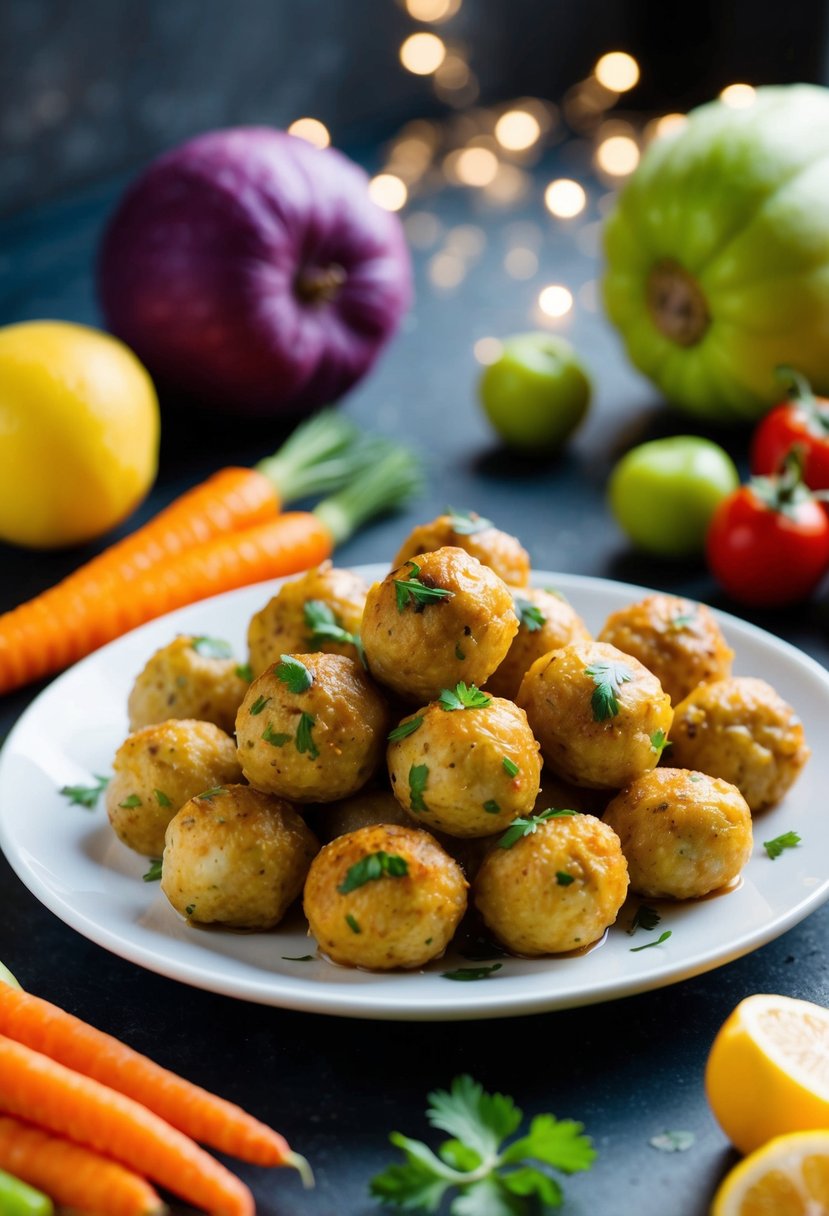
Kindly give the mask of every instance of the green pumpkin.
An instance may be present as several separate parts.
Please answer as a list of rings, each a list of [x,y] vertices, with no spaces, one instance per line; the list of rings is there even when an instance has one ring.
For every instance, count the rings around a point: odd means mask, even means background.
[[[670,401],[696,416],[719,422],[756,419],[782,395],[775,368],[789,364],[806,375],[818,393],[829,394],[829,90],[807,85],[760,88],[750,109],[736,110],[716,101],[693,111],[685,127],[654,141],[624,189],[606,226],[607,273],[604,284],[606,309],[625,340],[632,362],[655,382]]]

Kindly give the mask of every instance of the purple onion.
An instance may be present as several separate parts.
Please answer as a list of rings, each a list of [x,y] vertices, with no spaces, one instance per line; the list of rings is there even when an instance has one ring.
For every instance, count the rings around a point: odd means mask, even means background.
[[[159,381],[214,407],[250,414],[300,415],[339,398],[365,374],[398,324],[411,299],[411,267],[400,221],[370,200],[366,173],[335,149],[320,150],[284,132],[262,127],[240,127],[208,133],[190,140],[155,160],[125,194],[104,235],[99,262],[99,295],[108,327],[129,345]]]

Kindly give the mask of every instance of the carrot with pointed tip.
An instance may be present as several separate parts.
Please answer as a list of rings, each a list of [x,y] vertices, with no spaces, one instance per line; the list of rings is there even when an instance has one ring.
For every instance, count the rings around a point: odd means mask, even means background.
[[[379,442],[369,449],[374,462],[359,473],[351,484],[317,505],[313,512],[291,512],[243,530],[211,537],[208,541],[161,560],[134,563],[127,578],[117,558],[114,577],[107,560],[118,546],[40,596],[0,616],[0,694],[62,668],[140,624],[179,607],[231,589],[304,570],[319,563],[367,519],[406,500],[419,485],[418,467],[408,451]]]
[[[83,1212],[93,1212],[101,1216],[157,1216],[166,1210],[163,1202],[151,1185],[130,1170],[85,1148],[9,1116],[0,1116],[0,1167],[29,1185],[38,1188],[59,1204]]]
[[[0,1111],[16,1116],[111,1158],[215,1216],[254,1216],[254,1201],[248,1187],[182,1133],[133,1100],[89,1078],[76,1073],[48,1057],[6,1037],[0,1035]]]
[[[292,1152],[283,1137],[234,1105],[177,1076],[119,1041],[49,1002],[21,990],[0,983],[0,1033],[139,1102],[185,1134],[230,1155],[263,1166],[287,1165],[307,1169],[303,1159]]]

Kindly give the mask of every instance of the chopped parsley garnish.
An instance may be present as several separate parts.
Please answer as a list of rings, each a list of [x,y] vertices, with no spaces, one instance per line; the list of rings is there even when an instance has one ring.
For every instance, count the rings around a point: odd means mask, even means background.
[[[567,887],[574,882],[574,876],[564,871],[556,871],[556,880],[558,885]]]
[[[303,611],[305,623],[309,630],[308,645],[313,648],[317,648],[322,644],[328,641],[346,645],[357,645],[357,640],[354,634],[345,629],[339,622],[330,605],[320,600],[310,600],[305,603]]]
[[[553,818],[560,817],[573,816],[580,813],[571,809],[560,809],[550,808],[532,816],[516,818],[499,839],[498,846],[505,849],[510,848],[521,839],[536,832],[539,824]]]
[[[691,626],[695,623],[697,615],[695,611],[690,613],[682,613],[675,616],[670,620],[669,629],[673,631],[678,631]]]
[[[422,1142],[393,1131],[390,1142],[404,1154],[404,1161],[391,1165],[370,1181],[374,1198],[410,1212],[447,1210],[458,1216],[526,1216],[563,1205],[563,1190],[551,1171],[569,1174],[590,1169],[597,1155],[580,1122],[557,1119],[551,1114],[539,1114],[531,1120],[528,1132],[516,1138],[523,1116],[510,1097],[498,1093],[488,1094],[469,1075],[455,1078],[448,1092],[438,1091],[429,1094],[428,1122],[450,1136],[434,1151]]]
[[[269,723],[261,737],[266,742],[276,747],[282,747],[291,739],[291,735],[286,733],[275,732]]]
[[[394,579],[393,583],[395,587],[397,608],[399,613],[403,613],[410,604],[414,612],[422,612],[428,603],[453,597],[455,593],[450,590],[425,584],[418,579],[422,568],[412,561],[406,563],[410,568],[410,572],[405,579]]]
[[[672,742],[668,739],[666,734],[662,729],[658,729],[650,737],[651,748],[658,756],[662,755],[663,751],[672,746]]]
[[[191,904],[186,906],[185,911],[186,916],[191,917],[194,913],[196,909],[196,904]]]
[[[221,796],[227,793],[226,787],[218,786],[203,792],[197,796],[199,800],[205,800],[211,802],[217,797]]]
[[[453,532],[458,535],[471,535],[494,526],[490,520],[477,514],[473,511],[459,511],[447,505],[446,513],[449,517],[450,525]]]
[[[162,859],[153,859],[148,870],[143,876],[143,881],[147,883],[160,880],[162,876]]]
[[[484,811],[490,814],[499,814],[501,809],[497,801],[492,799],[486,801],[482,804]]]
[[[408,875],[408,862],[403,857],[380,850],[366,856],[349,868],[342,883],[337,886],[337,891],[344,895],[372,881],[376,881],[384,877],[400,878]]]
[[[319,751],[312,737],[312,732],[316,723],[315,717],[307,712],[303,712],[300,717],[295,739],[296,750],[301,754],[307,754],[311,760],[316,759],[319,755]]]
[[[694,783],[700,783],[703,779],[701,775],[697,773],[691,773],[689,776],[689,780]]]
[[[251,664],[247,663],[245,664],[240,664],[235,667],[235,674],[243,680],[249,683],[254,679]]]
[[[346,922],[353,933],[358,934],[362,932],[360,925],[354,916],[349,912],[345,917]]]
[[[771,859],[775,859],[781,855],[784,850],[797,847],[801,842],[801,837],[795,831],[788,831],[771,840],[763,843],[764,848]]]
[[[664,1152],[681,1152],[686,1151],[694,1145],[696,1138],[694,1133],[686,1130],[667,1130],[659,1134],[651,1137],[648,1142],[651,1147]]]
[[[428,810],[423,797],[428,781],[429,767],[425,764],[411,766],[409,774],[410,807],[413,811],[422,812],[427,812]]]
[[[171,800],[164,792],[159,789],[154,789],[154,794],[159,806],[163,808],[168,808],[173,805]]]
[[[310,670],[297,659],[289,655],[282,655],[274,670],[276,675],[288,688],[290,692],[297,694],[307,691],[313,683],[314,677]]]
[[[438,699],[438,703],[444,711],[454,711],[477,708],[485,708],[491,704],[491,697],[477,688],[474,684],[468,685],[464,682],[459,682],[454,689],[444,689]]]
[[[639,946],[630,948],[630,952],[638,952],[648,948],[661,945],[672,936],[672,930],[665,930],[657,939],[650,941]]]
[[[298,956],[281,956],[283,961],[291,961],[302,962],[313,961],[314,956],[309,954],[310,955]]]
[[[541,609],[530,601],[520,596],[514,596],[514,608],[519,620],[519,625],[529,632],[535,632],[541,629],[546,622],[546,618]]]
[[[510,778],[514,778],[520,771],[519,767],[513,760],[506,756],[504,756],[502,762],[504,770]]]
[[[387,736],[388,741],[392,742],[399,741],[409,736],[419,729],[423,722],[423,715],[417,715],[402,722],[393,730]]]
[[[622,684],[629,682],[633,679],[633,672],[626,664],[614,662],[600,662],[586,668],[584,674],[589,675],[596,686],[591,698],[591,703],[594,720],[598,722],[605,721],[619,713],[618,693],[620,693]]]
[[[646,905],[640,905],[637,909],[633,917],[627,930],[628,935],[633,935],[640,928],[644,930],[650,931],[656,928],[661,921],[661,914],[654,909]]]
[[[232,648],[228,642],[221,639],[205,636],[193,637],[191,644],[192,649],[202,657],[214,659],[228,659],[232,657]]]
[[[133,809],[142,805],[142,799],[136,794],[132,794],[127,797],[117,805],[121,808],[128,809]]]
[[[501,969],[504,964],[497,962],[489,965],[478,967],[466,967],[443,973],[442,972],[440,977],[455,981],[464,982],[475,981],[488,978]]]
[[[454,655],[455,653],[455,658],[459,661],[464,661],[466,657],[464,652],[461,647],[459,641],[455,646]]]
[[[260,695],[251,706],[249,711],[252,716],[258,716],[270,701],[273,699],[269,696]]]
[[[73,786],[63,786],[59,791],[60,795],[68,799],[70,805],[78,805],[90,810],[95,808],[101,794],[106,788],[111,777],[94,774],[95,784],[90,786],[77,785]]]

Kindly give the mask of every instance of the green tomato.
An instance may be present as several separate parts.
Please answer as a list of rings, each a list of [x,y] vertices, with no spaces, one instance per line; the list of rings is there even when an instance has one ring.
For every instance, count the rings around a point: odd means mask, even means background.
[[[710,518],[721,501],[739,486],[739,476],[733,461],[721,447],[711,441],[695,436],[677,436],[644,443],[630,450],[615,467],[609,482],[610,505],[617,522],[636,546],[648,552],[665,557],[682,557],[702,553]]]
[[[571,344],[562,337],[542,332],[530,332],[506,339],[498,359],[485,368],[479,383],[479,393],[482,406],[492,425],[507,445],[518,450],[551,452],[558,449],[581,422],[588,408],[591,389],[590,381]]]
[[[652,142],[621,194],[604,232],[608,266],[603,291],[608,314],[621,333],[633,363],[653,379],[668,399],[691,414],[722,423],[758,419],[780,396],[775,367],[791,365],[806,375],[820,395],[829,394],[829,90],[809,85],[760,87],[750,108],[734,109],[716,101],[693,111],[685,128]]]

